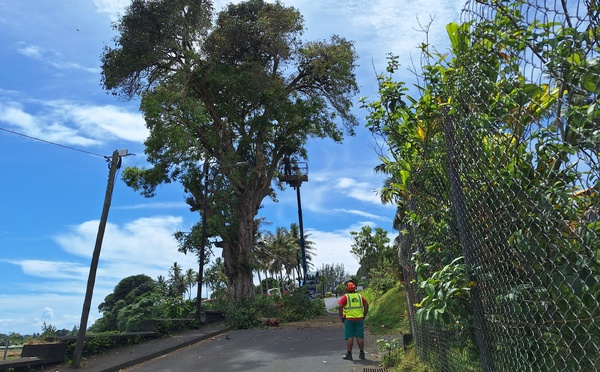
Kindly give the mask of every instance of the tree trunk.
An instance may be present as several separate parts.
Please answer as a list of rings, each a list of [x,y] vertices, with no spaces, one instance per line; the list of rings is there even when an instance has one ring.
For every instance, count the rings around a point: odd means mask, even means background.
[[[230,228],[238,228],[237,234],[231,234],[230,236],[237,236],[237,242],[227,237],[223,237],[223,255],[225,268],[228,284],[228,296],[231,301],[237,301],[254,297],[253,270],[253,266],[250,259],[253,245],[253,227],[254,219],[257,209],[252,207],[252,204],[246,201],[240,204],[238,224]]]

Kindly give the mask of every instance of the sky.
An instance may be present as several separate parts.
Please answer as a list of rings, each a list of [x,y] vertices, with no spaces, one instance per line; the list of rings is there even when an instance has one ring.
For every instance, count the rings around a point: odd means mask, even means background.
[[[139,101],[123,101],[105,92],[100,85],[100,57],[105,46],[113,46],[115,32],[111,26],[128,4],[129,0],[0,0],[0,165],[3,175],[0,187],[0,333],[39,334],[44,323],[68,330],[79,325],[90,267],[108,180],[108,158],[114,150],[127,149],[132,156],[123,157],[123,166],[147,167],[143,143],[149,132],[138,109]],[[396,78],[411,83],[415,79],[408,69],[413,61],[419,62],[419,45],[426,38],[421,28],[432,20],[428,41],[440,49],[446,46],[445,24],[459,21],[463,2],[458,0],[283,0],[283,4],[296,7],[305,19],[305,40],[324,40],[335,34],[354,41],[359,60],[356,72],[360,91],[353,111],[361,123],[356,136],[347,138],[342,145],[322,140],[310,141],[308,147],[309,181],[301,184],[301,197],[304,228],[315,248],[312,264],[317,268],[325,264],[343,264],[348,274],[355,274],[359,264],[350,251],[352,243],[350,232],[367,225],[387,230],[391,240],[396,235],[391,226],[395,207],[381,204],[378,192],[385,178],[372,170],[380,162],[374,149],[380,145],[364,127],[367,112],[359,108],[358,97],[377,99],[376,74],[385,72],[387,53],[399,54],[402,67]],[[199,215],[189,211],[182,188],[176,184],[160,185],[154,198],[145,198],[125,185],[118,173],[99,262],[88,326],[101,316],[97,307],[121,279],[133,275],[166,276],[174,261],[186,269],[198,269],[196,256],[179,253],[173,234],[178,230],[185,231],[199,221]],[[295,190],[288,188],[279,192],[277,203],[266,200],[258,215],[271,223],[267,230],[298,223],[298,208]],[[213,4],[218,11],[232,1],[216,0]]]

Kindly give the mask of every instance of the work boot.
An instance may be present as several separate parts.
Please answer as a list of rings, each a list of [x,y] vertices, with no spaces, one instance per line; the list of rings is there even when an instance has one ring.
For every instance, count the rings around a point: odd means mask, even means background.
[[[343,359],[348,360],[353,360],[352,354],[351,352],[347,352],[345,356],[344,355]]]
[[[360,351],[359,356],[359,358],[363,360],[365,359],[365,355],[364,351]]]

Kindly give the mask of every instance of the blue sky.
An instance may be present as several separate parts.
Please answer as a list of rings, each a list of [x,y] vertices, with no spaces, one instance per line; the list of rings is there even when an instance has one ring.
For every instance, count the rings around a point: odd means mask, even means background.
[[[107,157],[116,149],[126,149],[135,155],[123,158],[123,166],[146,166],[143,143],[148,133],[138,109],[138,102],[123,102],[103,91],[100,85],[100,56],[105,45],[111,46],[115,34],[110,25],[130,2],[126,0],[18,0],[0,0],[0,138],[0,164],[3,174],[0,192],[0,333],[18,332],[24,334],[40,332],[43,322],[68,330],[79,324],[90,263],[102,210],[108,175]],[[365,113],[357,103],[354,110],[362,124],[355,137],[346,139],[342,145],[326,141],[312,141],[309,146],[309,181],[301,186],[304,227],[315,245],[314,265],[341,263],[351,275],[358,269],[358,261],[349,253],[351,244],[350,231],[358,231],[365,225],[384,228],[393,239],[391,224],[395,208],[380,203],[377,193],[384,179],[372,171],[378,163],[375,140],[364,128]],[[434,17],[429,41],[443,50],[446,43],[445,24],[459,20],[462,1],[434,0],[285,0],[284,4],[298,8],[304,16],[306,29],[304,37],[309,40],[327,39],[334,33],[353,41],[360,58],[357,76],[362,95],[376,99],[376,72],[384,72],[387,52],[400,55],[402,67],[397,79],[412,82],[414,77],[407,71],[411,56],[418,65],[419,53],[417,47],[425,38],[418,23],[426,24]],[[185,268],[197,268],[196,256],[179,254],[173,234],[176,230],[186,230],[200,219],[198,213],[190,213],[179,185],[161,185],[155,198],[146,199],[124,185],[118,174],[96,280],[89,326],[99,317],[97,306],[122,278],[143,273],[152,277],[166,276],[173,261]],[[269,228],[286,227],[298,220],[295,190],[288,189],[278,194],[279,204],[266,200],[259,214],[273,224]],[[57,146],[15,134],[10,131],[65,146]],[[218,11],[229,1],[214,1]]]

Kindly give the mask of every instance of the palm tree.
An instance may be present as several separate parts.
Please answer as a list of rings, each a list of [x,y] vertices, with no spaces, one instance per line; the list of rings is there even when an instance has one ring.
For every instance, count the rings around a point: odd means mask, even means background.
[[[293,222],[290,226],[290,235],[297,245],[297,257],[295,265],[296,272],[298,277],[303,277],[302,270],[301,253],[300,238],[299,225]],[[305,233],[304,236],[305,256],[307,265],[307,270],[310,271],[314,266],[312,262],[313,254],[315,249],[314,247],[314,243],[307,238],[311,235]]]
[[[254,240],[252,252],[253,256],[253,269],[257,271],[261,293],[263,293],[268,289],[263,289],[263,285],[261,277],[261,271],[266,273],[267,268],[269,259],[267,250],[265,248],[265,237],[267,233],[261,229],[260,231],[261,226],[272,224],[263,217],[261,217],[254,220]]]
[[[297,257],[298,245],[287,229],[283,227],[278,227],[273,235],[271,232],[266,239],[267,249],[271,258],[269,265],[269,270],[273,273],[279,273],[279,278],[283,290],[284,277],[283,273],[285,272],[285,276],[289,279],[291,274],[292,274],[297,261]]]
[[[226,287],[227,278],[225,274],[224,267],[224,262],[222,258],[218,257],[215,261],[212,266],[208,267],[205,272],[204,281],[207,287],[209,287],[212,293],[214,293]]]
[[[192,296],[192,291],[193,287],[198,281],[198,273],[194,270],[190,268],[186,272],[184,278],[185,285],[187,286],[188,299],[191,300]]]
[[[164,296],[168,295],[169,290],[168,289],[168,284],[166,279],[163,275],[159,275],[156,280],[156,282],[157,288],[160,294]]]
[[[169,278],[167,281],[169,285],[169,294],[173,297],[182,297],[186,291],[186,287],[185,278],[181,266],[176,262],[174,262],[170,269],[168,274]]]
[[[270,257],[267,248],[264,232],[257,232],[253,251],[255,265],[254,266],[257,272],[261,293],[265,293],[268,288],[263,288],[263,285],[261,276],[261,272],[265,272],[265,280],[266,278],[266,273],[269,265]]]

